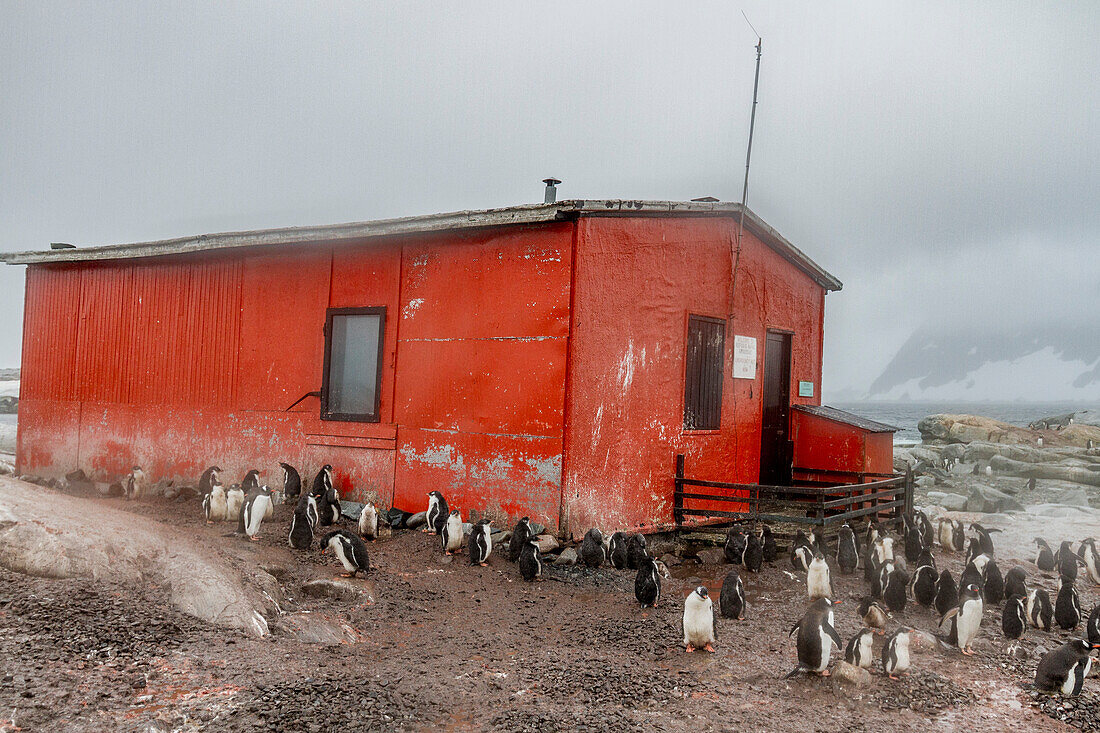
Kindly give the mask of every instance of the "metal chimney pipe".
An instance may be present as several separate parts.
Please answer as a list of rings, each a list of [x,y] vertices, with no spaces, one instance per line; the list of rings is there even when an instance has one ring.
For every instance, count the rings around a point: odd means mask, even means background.
[[[552,177],[542,180],[546,185],[544,196],[544,203],[548,204],[556,202],[556,186],[561,183],[561,181]]]

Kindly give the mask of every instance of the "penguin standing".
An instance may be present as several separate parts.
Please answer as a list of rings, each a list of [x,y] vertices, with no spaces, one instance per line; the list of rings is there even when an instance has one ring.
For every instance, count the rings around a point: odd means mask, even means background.
[[[732,564],[740,564],[741,560],[747,541],[747,536],[743,528],[735,526],[728,530],[723,549],[724,553],[725,561]]]
[[[1036,588],[1029,593],[1027,604],[1027,617],[1030,625],[1044,631],[1052,630],[1053,611],[1048,593],[1043,588]]]
[[[1018,595],[1012,595],[1006,600],[1002,615],[1001,624],[1004,635],[1009,639],[1020,639],[1027,627],[1027,617],[1025,605],[1026,600],[1024,596]]]
[[[886,586],[890,573],[892,573],[895,567],[894,563],[888,562],[878,567],[878,572],[871,584],[871,594],[873,598],[878,599],[882,598],[883,591]]]
[[[881,634],[883,633],[887,622],[888,616],[884,608],[869,596],[864,596],[861,600],[858,609],[859,615],[865,626],[875,629]]]
[[[790,560],[793,567],[797,570],[807,572],[810,564],[813,558],[813,546],[805,534],[802,530],[798,530],[791,547]]]
[[[259,541],[258,533],[261,524],[271,503],[271,489],[265,485],[254,491],[247,497],[242,507],[238,529],[242,534],[246,534],[251,541]]]
[[[847,575],[852,573],[858,568],[858,548],[856,541],[855,533],[848,524],[844,524],[840,529],[838,533],[838,539],[836,560],[838,566],[843,574]]]
[[[1034,562],[1041,572],[1052,572],[1056,565],[1053,553],[1048,543],[1042,538],[1037,537],[1033,540],[1037,546],[1037,555]]]
[[[982,573],[982,589],[984,601],[988,604],[1000,604],[1004,599],[1004,592],[1005,590],[1003,578],[995,561],[990,560],[986,563]]]
[[[534,536],[529,517],[524,516],[517,523],[514,528],[509,543],[509,559],[513,562],[517,562],[524,551],[530,539]]]
[[[833,601],[826,597],[813,602],[804,616],[793,626],[788,635],[790,637],[797,629],[796,645],[799,664],[783,679],[789,679],[802,670],[828,676],[827,666],[830,660],[832,645],[843,648],[843,643],[834,627]]]
[[[1089,538],[1081,542],[1078,551],[1078,555],[1084,560],[1085,566],[1088,576],[1094,584],[1100,584],[1100,554],[1097,550],[1094,538]]]
[[[241,487],[247,496],[248,494],[259,490],[260,486],[259,480],[260,472],[256,469],[249,469],[241,483]]]
[[[713,611],[713,604],[706,587],[700,586],[692,591],[685,600],[683,619],[684,642],[686,652],[694,652],[698,647],[710,652],[715,652],[714,645],[716,638],[716,622]]]
[[[829,568],[824,556],[819,550],[815,554],[807,570],[807,594],[810,602],[822,598],[832,597],[832,587]]]
[[[920,565],[915,572],[913,580],[913,597],[920,604],[926,607],[930,607],[935,603],[936,595],[936,588],[938,577],[935,567],[928,565]]]
[[[1004,593],[1007,598],[1013,595],[1027,596],[1026,581],[1026,574],[1024,570],[1018,566],[1009,570],[1004,577]]]
[[[743,584],[736,569],[731,569],[723,582],[720,594],[720,612],[725,617],[744,621],[747,605],[744,594]]]
[[[945,551],[952,552],[958,551],[954,545],[953,540],[953,536],[954,526],[952,520],[942,517],[938,520],[937,533],[937,537],[941,546]]]
[[[934,543],[935,534],[932,523],[926,513],[921,510],[916,510],[916,518],[918,522],[920,535],[922,539],[922,543],[925,548],[931,548]]]
[[[148,480],[145,473],[140,466],[134,465],[127,477],[125,484],[125,496],[127,500],[137,500],[143,498],[147,492],[148,488]]]
[[[814,528],[813,533],[813,547],[816,552],[820,552],[823,556],[828,557],[830,553],[830,550],[827,539],[822,528]]]
[[[211,488],[210,492],[203,496],[203,506],[207,523],[211,524],[215,522],[226,521],[228,518],[228,508],[226,492],[220,483],[214,483]]]
[[[899,568],[895,568],[888,573],[883,589],[883,600],[888,609],[894,612],[903,612],[907,602],[907,589],[909,578],[905,571]]]
[[[1060,575],[1066,577],[1075,582],[1078,574],[1078,566],[1086,564],[1084,560],[1072,551],[1071,541],[1063,541],[1059,549],[1055,554],[1056,565]]]
[[[521,574],[524,580],[529,581],[535,580],[540,578],[542,573],[542,562],[538,543],[534,538],[529,538],[522,547],[518,558],[518,563]]]
[[[308,550],[311,546],[315,530],[319,522],[316,501],[313,496],[306,492],[300,492],[291,521],[288,536],[288,543],[292,548],[300,550]]]
[[[968,585],[973,584],[978,585],[980,589],[984,584],[984,570],[989,561],[988,555],[980,554],[970,560],[960,575],[959,585],[960,589]]]
[[[936,586],[935,607],[941,616],[947,613],[951,609],[958,605],[958,590],[955,582],[949,570],[945,568],[940,574]]]
[[[963,654],[968,656],[973,654],[972,644],[978,633],[984,609],[979,586],[973,583],[961,588],[959,595],[959,603],[957,607],[948,611],[940,620],[939,625],[942,630],[948,631],[949,635],[947,641],[957,646]]]
[[[741,561],[746,570],[753,573],[759,573],[763,563],[763,546],[759,538],[754,534],[750,533],[747,538]]]
[[[331,484],[322,498],[316,499],[321,526],[328,526],[337,522],[341,517],[342,513],[338,491]]]
[[[1087,621],[1086,626],[1087,637],[1090,643],[1100,644],[1100,603],[1093,609]]]
[[[658,603],[661,592],[661,578],[658,566],[652,558],[645,557],[639,565],[635,579],[635,594],[636,598],[643,608],[654,607]]]
[[[598,528],[591,528],[585,535],[581,545],[579,554],[582,561],[588,568],[597,568],[601,566],[605,559],[606,553],[603,542],[603,536],[601,532]]]
[[[869,669],[873,662],[872,646],[874,633],[871,628],[864,627],[849,640],[845,650],[844,657],[846,662],[860,668]]]
[[[996,528],[988,529],[977,523],[971,523],[970,529],[978,534],[979,545],[982,553],[991,557],[995,557],[994,544],[990,534],[993,532],[1001,532],[1001,530]]]
[[[446,500],[442,493],[438,491],[432,491],[427,494],[428,500],[426,512],[426,526],[423,531],[429,534],[438,534],[449,517],[450,510]],[[520,546],[527,541],[527,536],[521,536],[516,552],[512,554],[513,561],[518,555]],[[530,529],[529,519],[525,516],[520,523],[526,522],[526,528]]]
[[[958,520],[954,520],[952,524],[952,541],[955,551],[962,552],[965,548],[965,534],[963,521]]]
[[[238,485],[233,485],[226,491],[227,499],[227,519],[231,519],[235,517],[239,517],[244,503],[245,494],[242,488]]]
[[[283,490],[284,500],[297,502],[300,495],[302,487],[300,474],[294,467],[285,462],[278,463],[283,470]]]
[[[219,482],[219,474],[222,469],[216,465],[212,465],[202,473],[198,482],[198,492],[202,495],[209,494],[214,484]]]
[[[492,551],[491,520],[487,519],[481,519],[472,527],[468,542],[471,565],[487,566],[487,561]]]
[[[341,562],[348,572],[343,575],[346,577],[355,577],[358,572],[369,572],[369,558],[365,543],[354,533],[342,529],[329,532],[321,539],[321,551],[323,556],[331,551]]]
[[[918,560],[924,548],[923,539],[917,526],[911,517],[907,515],[903,515],[905,531],[904,542],[904,554],[907,562],[914,563]]]
[[[627,559],[626,534],[620,531],[613,533],[610,539],[608,551],[608,559],[614,569],[624,569],[627,565]]]
[[[627,566],[631,569],[636,569],[641,568],[644,562],[649,559],[645,536],[639,533],[636,533],[629,536],[627,543]]]
[[[372,502],[367,502],[363,507],[358,520],[358,527],[359,535],[363,538],[372,541],[376,540],[378,536],[378,513],[376,508]]]
[[[763,557],[765,562],[770,563],[775,562],[778,556],[778,547],[770,527],[766,524],[762,526],[760,531],[761,535],[763,550]]]
[[[1073,630],[1078,626],[1082,618],[1082,612],[1078,593],[1075,587],[1074,581],[1063,575],[1060,579],[1060,587],[1054,604],[1054,619],[1064,630]]]
[[[874,542],[874,547],[877,563],[880,567],[885,564],[895,562],[894,545],[894,539],[886,535],[882,535]]]
[[[449,514],[446,522],[442,527],[440,534],[441,538],[441,544],[444,551],[445,555],[451,555],[455,553],[461,552],[462,545],[464,540],[464,534],[461,514],[459,510],[452,510]]]
[[[889,678],[895,680],[899,679],[898,675],[904,674],[910,667],[910,629],[901,627],[886,638],[881,657],[883,668]],[[912,643],[916,644],[915,639]]]
[[[1075,639],[1042,656],[1036,670],[1035,685],[1040,690],[1056,692],[1069,696],[1076,696],[1080,694],[1084,680],[1088,675],[1092,664],[1091,652],[1096,649],[1100,649],[1100,643],[1090,643],[1080,639]]]

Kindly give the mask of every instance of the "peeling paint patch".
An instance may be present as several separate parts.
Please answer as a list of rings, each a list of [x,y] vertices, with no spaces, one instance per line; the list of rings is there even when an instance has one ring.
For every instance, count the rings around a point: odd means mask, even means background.
[[[414,298],[409,301],[402,310],[402,314],[403,318],[409,318],[422,306],[425,301],[423,298]]]
[[[561,486],[562,478],[562,459],[560,454],[552,457],[543,459],[533,458],[524,459],[524,462],[535,471],[536,475],[542,480],[556,486]]]
[[[618,380],[622,391],[625,392],[630,388],[633,379],[635,367],[635,356],[634,352],[633,341],[629,340],[627,350],[620,359],[618,367]],[[644,348],[641,356],[644,358]]]

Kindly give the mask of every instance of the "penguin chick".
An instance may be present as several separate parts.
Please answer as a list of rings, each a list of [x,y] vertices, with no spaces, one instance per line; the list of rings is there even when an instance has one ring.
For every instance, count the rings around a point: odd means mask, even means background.
[[[533,533],[529,518],[525,516],[518,521],[513,530],[509,543],[509,559],[513,562],[517,562],[525,548]]]
[[[724,557],[726,562],[732,564],[740,564],[745,548],[747,541],[747,535],[742,527],[734,526],[728,530],[725,542],[723,548]]]
[[[821,598],[812,603],[806,613],[791,629],[787,636],[791,636],[797,630],[796,644],[798,660],[798,665],[783,678],[788,680],[800,671],[814,672],[824,676],[829,676],[827,669],[831,654],[832,644],[842,649],[843,643],[835,629],[833,607],[836,602],[829,598]]]
[[[238,485],[234,484],[227,491],[227,520],[240,519],[243,509],[245,494],[242,488]],[[243,526],[239,532],[243,535]]]
[[[367,548],[365,544],[357,535],[342,529],[329,532],[321,539],[321,551],[322,555],[332,552],[340,561],[348,572],[343,575],[346,577],[355,577],[359,571],[366,573],[370,570]]]
[[[745,600],[743,584],[736,569],[731,569],[723,582],[720,594],[720,612],[725,617],[744,621],[747,604]]]
[[[585,535],[580,548],[579,556],[586,566],[590,568],[597,568],[601,566],[605,559],[606,553],[603,543],[603,536],[601,532],[598,528],[590,528]]]
[[[468,543],[470,554],[470,565],[487,566],[487,560],[492,551],[491,520],[481,519],[474,526],[469,537]]]
[[[716,639],[716,629],[713,611],[713,604],[706,587],[700,585],[690,593],[685,601],[683,619],[684,644],[687,652],[692,652],[699,647],[709,652],[715,652],[714,643]]]
[[[608,551],[608,559],[614,569],[625,569],[627,565],[626,533],[620,532],[614,532],[610,539]]]
[[[297,502],[302,490],[301,476],[298,471],[292,466],[285,462],[280,462],[279,464],[283,471],[283,492],[284,500]]]
[[[137,500],[144,497],[148,488],[148,480],[145,473],[140,466],[133,466],[127,477],[125,484],[125,495],[127,500]]]
[[[203,497],[203,506],[207,523],[211,524],[215,522],[225,521],[228,517],[228,509],[226,492],[220,483],[216,483],[212,485],[210,492]]]
[[[838,533],[838,542],[836,560],[838,566],[843,574],[850,574],[854,572],[858,566],[858,549],[854,532],[848,524],[844,524],[840,529]]]
[[[1035,687],[1041,690],[1060,693],[1069,696],[1076,696],[1080,694],[1084,679],[1088,676],[1092,661],[1090,654],[1095,650],[1100,648],[1100,643],[1090,643],[1080,639],[1075,639],[1044,655],[1036,668]]]
[[[629,536],[627,543],[627,564],[630,569],[639,569],[648,557],[647,544],[645,536],[639,533],[636,533]]]
[[[378,535],[378,513],[376,508],[372,502],[367,502],[364,506],[359,516],[358,527],[359,535],[365,539],[372,541],[376,540]]]
[[[640,564],[635,577],[635,595],[642,608],[655,607],[659,600],[661,592],[661,576],[659,568],[655,560],[646,556]]]
[[[770,563],[775,562],[778,556],[778,549],[776,541],[769,525],[762,525],[760,532],[763,549],[763,557],[764,561]]]
[[[882,661],[883,669],[890,679],[896,680],[900,678],[896,675],[904,674],[910,668],[910,644],[917,645],[917,640],[910,637],[910,629],[903,627],[897,630],[887,638],[882,651]]]
[[[521,575],[527,581],[532,581],[540,578],[542,573],[542,562],[538,543],[535,539],[531,538],[522,546],[518,559],[518,563]],[[514,534],[512,541],[516,540]]]
[[[461,515],[459,510],[452,510],[449,514],[446,523],[442,526],[441,535],[441,542],[445,555],[451,555],[455,553],[461,552],[464,536],[463,526]]]
[[[873,661],[872,648],[874,631],[870,628],[864,627],[849,640],[845,650],[845,662],[861,668],[869,669]]]
[[[442,493],[438,491],[432,491],[427,493],[428,501],[426,512],[426,525],[423,531],[429,534],[438,534],[449,517],[450,510],[446,500]],[[513,556],[513,561],[518,555],[518,547]],[[526,541],[526,537],[521,537],[521,544]],[[522,521],[530,522],[525,516]]]
[[[819,551],[814,557],[807,570],[807,594],[810,601],[833,596],[829,568],[824,556]]]
[[[885,634],[884,630],[887,622],[888,616],[884,608],[869,596],[864,596],[861,600],[858,610],[859,615],[865,626],[875,629],[880,634]]]

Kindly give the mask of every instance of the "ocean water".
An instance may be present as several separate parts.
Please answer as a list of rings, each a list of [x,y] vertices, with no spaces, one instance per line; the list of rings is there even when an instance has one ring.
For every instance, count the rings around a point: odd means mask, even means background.
[[[900,428],[893,438],[896,445],[908,445],[919,443],[921,438],[917,426],[918,421],[929,415],[942,413],[953,414],[971,414],[991,418],[1022,427],[1038,419],[1088,409],[1098,409],[1099,405],[1055,402],[1047,403],[941,403],[919,402],[889,402],[869,401],[858,402],[831,403],[830,406],[873,420]]]

